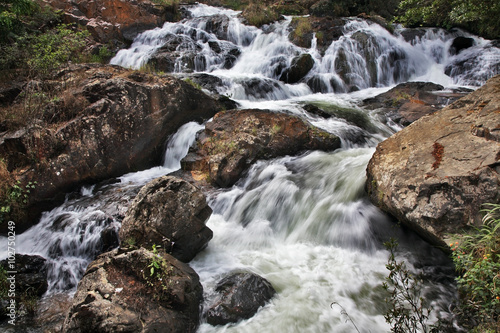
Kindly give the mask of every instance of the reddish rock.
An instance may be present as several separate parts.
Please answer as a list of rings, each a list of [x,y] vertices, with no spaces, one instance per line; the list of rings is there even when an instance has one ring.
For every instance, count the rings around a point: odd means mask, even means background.
[[[367,168],[367,177],[366,188],[372,202],[383,210],[394,216],[403,223],[416,231],[430,242],[446,248],[445,238],[448,234],[457,232],[472,225],[481,225],[482,203],[500,203],[500,75],[490,80],[482,87],[441,110],[421,118],[386,140],[379,144]]]
[[[38,125],[12,133],[4,133],[0,138],[0,157],[8,162],[8,170],[24,184],[37,181],[37,185],[30,193],[28,211],[35,212],[35,205],[45,210],[49,207],[45,202],[64,199],[65,193],[85,183],[92,183],[118,176],[131,171],[145,169],[160,163],[164,153],[164,145],[168,137],[182,125],[191,121],[202,121],[210,118],[222,108],[214,99],[184,81],[168,76],[151,75],[114,66],[92,65],[81,65],[60,72],[67,85],[77,80],[79,86],[71,91],[70,99],[82,99],[84,107],[69,111],[63,104],[55,113],[54,118],[62,117],[59,121],[42,126]],[[17,232],[23,230],[22,221],[17,221]]]
[[[314,127],[310,124],[298,117],[286,114],[260,110],[231,110],[218,113],[211,122],[207,123],[205,131],[201,134],[196,146],[181,163],[183,170],[204,173],[212,183],[222,187],[227,187],[234,184],[245,170],[258,159],[268,159],[288,155],[293,155],[306,150],[333,150],[340,147],[340,139],[334,135]]]

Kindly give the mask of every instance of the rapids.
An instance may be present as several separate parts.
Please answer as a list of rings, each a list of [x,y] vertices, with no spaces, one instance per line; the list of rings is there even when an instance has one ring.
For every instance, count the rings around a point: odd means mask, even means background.
[[[377,144],[398,130],[397,126],[381,122],[375,111],[367,111],[358,106],[360,101],[386,91],[398,83],[417,80],[430,81],[449,87],[464,86],[477,87],[499,71],[500,51],[488,41],[459,30],[421,29],[410,39],[407,29],[397,29],[393,35],[377,24],[355,18],[348,19],[343,37],[333,42],[323,54],[317,50],[314,41],[310,49],[299,48],[288,41],[290,17],[262,29],[241,24],[235,11],[200,5],[188,7],[191,17],[178,23],[165,23],[163,27],[144,32],[137,37],[130,48],[119,52],[110,63],[140,69],[173,36],[183,36],[175,61],[175,72],[180,74],[187,71],[204,72],[219,78],[218,92],[236,100],[244,108],[258,108],[291,112],[306,118],[313,124],[337,135],[342,139],[342,148],[332,153],[314,152],[256,163],[233,188],[211,192],[208,198],[214,212],[207,224],[215,233],[207,248],[190,263],[200,276],[207,300],[211,298],[215,284],[228,272],[244,270],[255,272],[269,280],[277,291],[278,295],[252,318],[233,325],[215,327],[203,322],[198,332],[355,332],[350,317],[361,332],[387,332],[390,328],[383,317],[387,307],[382,286],[387,273],[388,252],[382,244],[392,236],[399,241],[398,259],[406,260],[411,271],[425,274],[424,296],[434,308],[430,321],[451,317],[449,307],[456,297],[452,266],[445,256],[410,232],[402,229],[367,200],[364,190],[366,166]],[[114,217],[125,212],[128,204],[146,181],[179,169],[181,160],[203,125],[188,123],[168,141],[164,165],[124,176],[104,184],[97,184],[70,195],[64,204],[44,214],[38,224],[17,237],[17,252],[43,255],[49,267],[49,288],[47,296],[62,292],[73,293],[86,267],[99,251],[116,244],[103,242],[102,235],[116,235],[121,223]],[[289,84],[279,81],[282,68],[287,67],[295,56],[310,53],[315,66],[299,84]],[[324,119],[305,112],[304,103],[332,105],[346,109],[363,121],[364,126],[339,118]],[[223,40],[213,31],[206,31],[207,19],[213,15],[224,15],[229,22]],[[456,35],[474,38],[475,45],[457,55],[449,55],[448,50]],[[229,69],[226,61],[229,50],[240,51],[238,58]],[[5,259],[7,238],[0,237],[0,257]],[[195,49],[194,68],[187,68],[186,59]],[[223,51],[217,53],[209,46],[218,43]],[[468,64],[460,70],[453,70],[458,63]]]

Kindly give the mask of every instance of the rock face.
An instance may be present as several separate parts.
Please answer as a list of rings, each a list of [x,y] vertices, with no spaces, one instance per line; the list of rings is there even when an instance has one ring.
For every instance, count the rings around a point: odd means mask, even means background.
[[[290,67],[285,70],[280,77],[280,80],[286,83],[292,84],[298,82],[307,75],[308,72],[313,68],[314,64],[314,60],[310,54],[306,53],[296,57],[292,61]]]
[[[36,187],[31,191],[29,208],[33,211],[34,204],[63,199],[65,193],[84,183],[93,183],[118,176],[131,171],[145,169],[159,164],[164,153],[164,145],[169,135],[173,134],[181,125],[191,121],[202,121],[213,117],[222,107],[217,101],[184,81],[171,77],[146,74],[113,66],[91,65],[81,65],[62,71],[59,80],[67,85],[72,84],[78,86],[66,93],[62,92],[61,104],[43,127],[36,124],[30,128],[14,132],[5,133],[0,136],[0,157],[6,161],[8,171],[12,174],[21,174],[20,180],[24,184],[30,181],[38,181]],[[83,101],[67,107],[74,100]],[[55,87],[60,81],[51,82]],[[19,221],[19,232],[22,227]]]
[[[488,81],[483,87],[455,102],[442,110],[420,119],[383,142],[379,144],[368,166],[366,188],[373,203],[419,233],[432,243],[445,246],[443,239],[447,233],[455,233],[467,226],[480,223],[481,217],[480,211],[482,203],[498,203],[500,199],[500,76],[496,76]]]
[[[214,234],[205,224],[212,212],[211,208],[207,205],[205,197],[199,189],[185,181],[174,177],[165,176],[154,180],[144,186],[136,197],[128,210],[119,233],[122,242],[130,238],[134,240],[137,245],[150,248],[154,245],[161,245],[163,249],[181,261],[188,262],[195,257],[198,252],[204,249]]]
[[[206,314],[207,322],[212,325],[223,325],[236,322],[240,320],[250,318],[275,295],[276,291],[267,280],[255,274],[249,273],[236,273],[228,276],[221,280],[216,286],[217,298],[212,306],[211,305]]]
[[[291,155],[307,150],[333,150],[340,147],[340,139],[332,134],[316,128],[298,117],[269,111],[246,109],[248,110],[233,110],[220,112],[207,124],[204,132],[200,135],[195,148],[191,150],[181,163],[183,170],[200,172],[205,174],[212,183],[222,187],[232,186],[240,177],[242,173],[253,163],[259,159],[268,159],[280,156]]]
[[[98,2],[86,0],[69,1],[57,0],[48,0],[47,2],[51,7],[64,11],[64,18],[67,23],[76,23],[86,27],[96,41],[105,44],[115,41],[132,41],[135,36],[140,32],[160,26],[166,21],[170,21],[174,19],[176,14],[175,6],[169,7],[158,5],[150,1],[102,0]]]
[[[416,120],[424,116],[432,113],[438,110],[470,92],[472,90],[465,89],[443,92],[444,87],[437,84],[426,82],[406,82],[398,85],[387,92],[372,98],[366,99],[363,102],[365,107],[372,109],[382,108],[387,117],[403,126],[407,126]]]
[[[122,253],[117,250],[103,254],[90,264],[84,276],[80,282],[71,307],[64,323],[62,332],[135,332],[194,332],[199,324],[200,307],[203,291],[197,274],[187,265],[166,254],[156,254],[142,249]],[[151,275],[151,266],[153,262],[158,264]]]

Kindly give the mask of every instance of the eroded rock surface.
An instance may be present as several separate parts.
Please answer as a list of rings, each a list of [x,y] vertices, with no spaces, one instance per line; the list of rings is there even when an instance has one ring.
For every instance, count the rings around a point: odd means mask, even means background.
[[[247,168],[258,159],[268,159],[288,155],[293,155],[306,150],[333,150],[340,147],[340,139],[334,135],[314,127],[298,117],[281,113],[259,110],[245,109],[247,110],[233,110],[220,112],[207,124],[204,132],[200,135],[195,148],[191,150],[181,163],[183,170],[204,173],[212,183],[222,187],[227,187],[233,185]]]
[[[142,248],[138,250],[123,252],[116,250],[103,254],[90,264],[79,285],[63,327],[63,332],[134,332],[176,332],[180,333],[195,332],[199,324],[200,306],[202,300],[203,292],[198,275],[187,265],[166,254],[155,254]],[[160,264],[151,275],[151,265],[153,261]]]
[[[119,233],[122,243],[129,239],[133,240],[138,245],[149,249],[154,245],[160,245],[165,250],[181,261],[188,262],[195,257],[198,252],[205,248],[212,237],[213,233],[205,224],[212,212],[206,201],[204,194],[196,187],[183,180],[169,176],[164,176],[151,181],[141,189],[128,210]]]
[[[420,119],[383,142],[379,144],[368,166],[366,188],[373,203],[419,233],[432,243],[445,246],[444,239],[448,233],[455,233],[468,226],[481,224],[481,205],[485,203],[499,203],[500,196],[500,75],[489,80],[483,87],[441,110]]]
[[[383,113],[389,118],[402,126],[406,126],[426,115],[433,113],[456,100],[471,92],[471,89],[454,89],[453,91],[445,90],[443,86],[434,83],[426,82],[406,82],[398,85],[390,90],[375,97],[363,100],[364,106],[370,109],[383,109]]]
[[[192,121],[201,122],[210,118],[223,108],[216,100],[189,84],[173,77],[147,74],[114,66],[94,65],[78,65],[61,71],[55,79],[44,84],[52,84],[52,92],[65,89],[57,87],[76,86],[69,91],[61,92],[60,101],[42,114],[47,117],[44,127],[36,123],[29,127],[15,132],[2,133],[0,137],[0,157],[5,161],[8,171],[24,184],[37,181],[37,185],[30,193],[29,211],[33,211],[36,204],[44,203],[42,209],[47,210],[45,202],[64,199],[64,194],[85,183],[94,183],[133,171],[149,168],[160,163],[164,153],[164,144],[169,136],[185,123]],[[20,220],[16,222],[19,232],[23,229]]]

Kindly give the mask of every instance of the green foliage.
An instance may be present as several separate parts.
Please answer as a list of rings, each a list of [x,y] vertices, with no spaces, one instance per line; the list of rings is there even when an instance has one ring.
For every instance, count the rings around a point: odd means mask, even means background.
[[[477,228],[471,233],[460,237],[457,242],[450,244],[452,248],[452,255],[456,268],[460,275],[457,279],[460,293],[464,301],[462,305],[464,312],[474,313],[476,318],[484,324],[494,326],[500,324],[500,210],[500,204],[489,204],[481,228]]]
[[[168,301],[169,294],[168,291],[173,287],[173,281],[174,269],[172,265],[169,265],[159,252],[160,246],[153,244],[151,251],[153,255],[147,267],[147,274],[143,274],[143,277],[148,285],[156,289],[159,292],[154,296],[163,301]]]
[[[28,201],[29,196],[32,190],[34,189],[37,182],[30,182],[23,188],[19,180],[16,183],[6,190],[6,192],[0,200],[0,224],[7,220],[11,217],[16,215],[19,211],[25,208]]]
[[[30,52],[30,56],[27,61],[29,68],[36,73],[40,75],[46,75],[55,69],[73,59],[78,59],[85,44],[85,39],[90,34],[86,31],[73,31],[69,25],[59,25],[58,27],[37,36],[30,37],[26,37],[26,44]]]
[[[18,30],[22,28],[23,23],[22,21],[24,16],[30,15],[34,13],[38,8],[35,2],[31,0],[0,0],[0,43],[7,40],[17,33]]]
[[[455,26],[463,27],[483,36],[494,39],[500,37],[500,20],[497,18],[500,17],[500,2],[496,0],[402,0],[399,5],[400,14],[396,19],[407,26],[437,26],[447,28]]]
[[[384,317],[391,326],[391,332],[397,333],[420,332],[439,332],[439,328],[434,326],[428,326],[427,322],[430,313],[432,309],[425,306],[424,300],[421,296],[422,286],[420,278],[412,274],[408,269],[405,262],[397,262],[395,255],[395,251],[397,247],[397,243],[393,238],[384,244],[390,252],[389,260],[386,266],[390,274],[386,277],[386,281],[383,285],[384,289],[389,292],[389,296],[385,302],[391,307]]]

